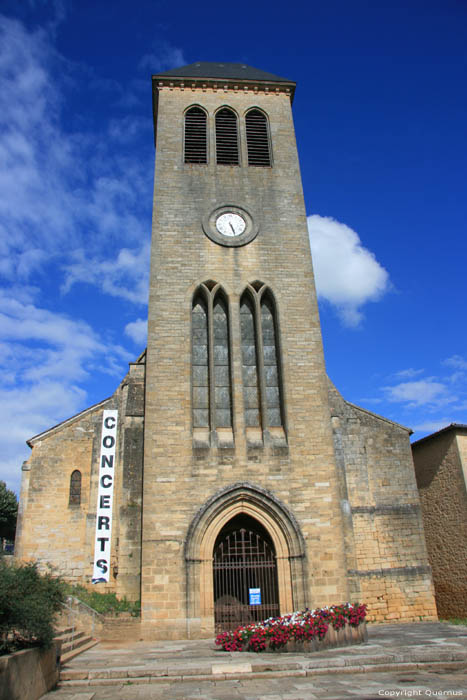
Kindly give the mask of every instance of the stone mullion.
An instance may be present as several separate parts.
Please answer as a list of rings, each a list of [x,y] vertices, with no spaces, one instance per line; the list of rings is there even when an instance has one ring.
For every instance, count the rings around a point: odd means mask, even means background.
[[[208,336],[208,386],[209,408],[209,426],[211,433],[216,429],[216,424],[215,420],[216,416],[215,397],[215,383],[214,360],[214,330],[213,307],[213,293],[207,293],[207,314]]]
[[[278,385],[281,423],[286,435],[288,430],[287,426],[286,413],[285,391],[283,365],[282,338],[280,331],[278,305],[274,299],[273,316],[274,337],[276,358],[276,365],[278,380]]]
[[[232,312],[233,308],[229,297],[226,301],[227,325],[228,362],[228,377],[230,397],[230,402],[231,424],[233,435],[236,431],[236,419],[235,408],[236,404],[234,394],[234,389],[235,385],[234,380],[234,360],[233,337],[233,325]],[[240,346],[240,359],[241,357],[241,344]]]
[[[254,298],[255,308],[255,328],[256,336],[257,358],[257,366],[260,400],[261,425],[263,432],[268,429],[267,410],[267,406],[266,385],[264,367],[264,352],[261,315],[261,297],[256,293]]]

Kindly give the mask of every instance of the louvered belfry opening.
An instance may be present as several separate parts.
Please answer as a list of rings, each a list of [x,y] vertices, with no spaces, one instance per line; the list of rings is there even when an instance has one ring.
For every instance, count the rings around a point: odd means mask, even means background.
[[[216,633],[226,630],[232,630],[241,625],[257,622],[280,614],[277,575],[276,556],[273,542],[264,527],[253,518],[244,514],[236,516],[226,524],[219,534],[214,547],[213,560],[215,627]]]
[[[270,142],[267,118],[261,111],[254,109],[247,113],[245,118],[248,156],[248,166],[270,167],[271,163]]]
[[[194,106],[185,113],[185,148],[184,159],[185,163],[207,164],[207,122],[206,113],[199,107]]]
[[[239,165],[238,131],[237,124],[237,118],[234,112],[227,108],[223,108],[216,113],[215,121],[216,141],[216,160],[217,164],[228,165]]]

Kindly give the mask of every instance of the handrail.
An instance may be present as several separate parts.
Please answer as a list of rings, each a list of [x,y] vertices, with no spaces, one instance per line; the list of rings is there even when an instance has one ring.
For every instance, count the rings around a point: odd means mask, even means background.
[[[64,602],[61,603],[62,608],[65,608],[68,612],[67,627],[71,627],[71,651],[74,647],[75,627],[75,617],[78,613],[69,605]],[[70,622],[70,613],[71,615],[71,625]]]
[[[100,613],[85,603],[75,596],[71,595],[68,595],[66,599],[71,600],[80,606],[84,607],[85,608],[95,617],[100,618],[104,618],[104,616]]]
[[[76,618],[79,617],[79,609],[82,609],[83,613],[91,617],[91,636],[94,637],[95,625],[96,620],[98,623],[104,619],[104,616],[95,610],[75,596],[71,595],[66,596],[67,603],[62,603],[62,606],[67,610],[69,615],[72,614],[72,624],[71,622],[72,631],[71,650],[74,647],[75,623]],[[70,623],[70,618],[67,619]]]

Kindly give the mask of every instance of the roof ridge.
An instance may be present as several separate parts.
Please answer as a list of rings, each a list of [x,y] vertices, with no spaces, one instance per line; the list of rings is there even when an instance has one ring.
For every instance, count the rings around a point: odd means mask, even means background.
[[[276,75],[248,65],[244,63],[222,62],[203,62],[199,61],[156,74],[152,77],[194,78],[238,80],[251,80],[256,81],[289,83],[295,85],[294,81]]]

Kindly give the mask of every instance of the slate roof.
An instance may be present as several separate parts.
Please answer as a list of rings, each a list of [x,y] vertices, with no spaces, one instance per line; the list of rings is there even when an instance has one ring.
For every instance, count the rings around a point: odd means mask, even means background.
[[[287,79],[241,63],[200,62],[190,64],[161,73],[153,77],[176,78],[212,78],[232,80],[241,80],[256,81],[275,82],[295,84],[294,81]]]

